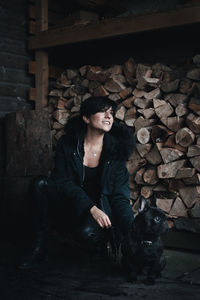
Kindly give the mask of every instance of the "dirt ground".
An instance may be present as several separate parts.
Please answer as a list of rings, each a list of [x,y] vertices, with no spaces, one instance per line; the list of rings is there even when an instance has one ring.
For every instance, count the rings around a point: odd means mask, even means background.
[[[17,240],[13,238],[10,240],[2,240],[0,246],[0,300],[55,300],[59,299],[72,300],[97,300],[101,299],[105,300],[142,299],[182,300],[189,299],[195,300],[200,299],[200,254],[169,249],[165,249],[165,255],[167,259],[167,266],[163,272],[162,277],[157,280],[155,285],[151,286],[145,285],[142,278],[138,279],[137,283],[128,283],[121,269],[108,260],[93,257],[63,242],[54,239],[50,239],[48,261],[42,264],[40,267],[33,270],[19,270],[17,266],[21,258],[30,246],[25,240]]]

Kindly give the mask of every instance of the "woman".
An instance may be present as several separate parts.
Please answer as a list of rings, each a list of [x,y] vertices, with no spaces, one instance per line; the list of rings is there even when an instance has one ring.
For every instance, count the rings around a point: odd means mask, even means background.
[[[125,126],[120,124],[114,120],[114,115],[116,108],[115,102],[103,97],[91,97],[83,102],[80,109],[80,116],[74,118],[69,121],[65,127],[66,134],[61,137],[58,142],[56,152],[55,168],[50,179],[44,178],[40,178],[35,181],[33,187],[33,199],[35,204],[36,244],[31,257],[22,263],[21,268],[28,268],[45,257],[45,239],[47,228],[47,204],[52,206],[55,214],[55,204],[59,207],[57,217],[60,221],[62,213],[65,221],[65,230],[78,237],[81,242],[91,246],[95,249],[103,252],[106,248],[106,243],[109,239],[113,246],[119,241],[119,236],[124,233],[130,228],[133,221],[133,212],[129,200],[129,176],[126,167],[126,162],[133,148],[133,136]]]

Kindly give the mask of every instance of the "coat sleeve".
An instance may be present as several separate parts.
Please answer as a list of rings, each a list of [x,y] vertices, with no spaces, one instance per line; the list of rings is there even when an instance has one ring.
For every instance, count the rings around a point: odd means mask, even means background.
[[[126,163],[124,162],[119,162],[115,167],[112,174],[113,186],[113,190],[111,200],[111,207],[115,217],[116,222],[119,226],[122,231],[122,232],[126,233],[127,231],[132,225],[134,218],[134,216],[132,208],[130,204],[130,197],[129,178],[129,174],[126,167]]]
[[[90,209],[94,206],[94,202],[90,199],[81,186],[80,186],[78,178],[78,172],[73,164],[72,159],[69,155],[69,150],[66,142],[65,141],[65,137],[61,137],[57,144],[56,150],[55,167],[53,175],[53,178],[55,181],[59,191],[62,197],[66,198],[66,201],[70,201],[70,205],[75,208],[75,212],[79,218],[86,213],[88,213]]]

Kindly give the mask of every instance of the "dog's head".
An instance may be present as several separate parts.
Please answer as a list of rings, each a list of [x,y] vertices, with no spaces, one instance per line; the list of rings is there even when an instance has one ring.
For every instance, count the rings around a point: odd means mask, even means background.
[[[148,239],[155,238],[167,232],[168,230],[168,226],[166,217],[163,211],[159,208],[150,206],[147,201],[148,200],[141,196],[139,210],[138,214],[135,219],[134,226],[134,230],[135,230],[138,237]]]

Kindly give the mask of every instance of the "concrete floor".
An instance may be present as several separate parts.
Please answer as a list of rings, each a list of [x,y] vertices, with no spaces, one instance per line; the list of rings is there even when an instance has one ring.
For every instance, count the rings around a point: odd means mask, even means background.
[[[41,267],[36,269],[23,271],[16,268],[22,256],[26,251],[28,246],[24,240],[20,241],[14,239],[11,241],[1,241],[0,248],[0,300],[41,300],[48,299],[55,300],[59,299],[72,300],[109,300],[113,299],[120,300],[137,299],[188,300],[200,300],[200,254],[180,251],[176,250],[165,249],[165,255],[167,259],[167,265],[162,275],[153,286],[146,286],[140,278],[135,284],[128,283],[122,271],[110,262],[92,257],[75,249],[60,241],[51,239],[49,242],[49,257],[48,262],[43,263]]]

